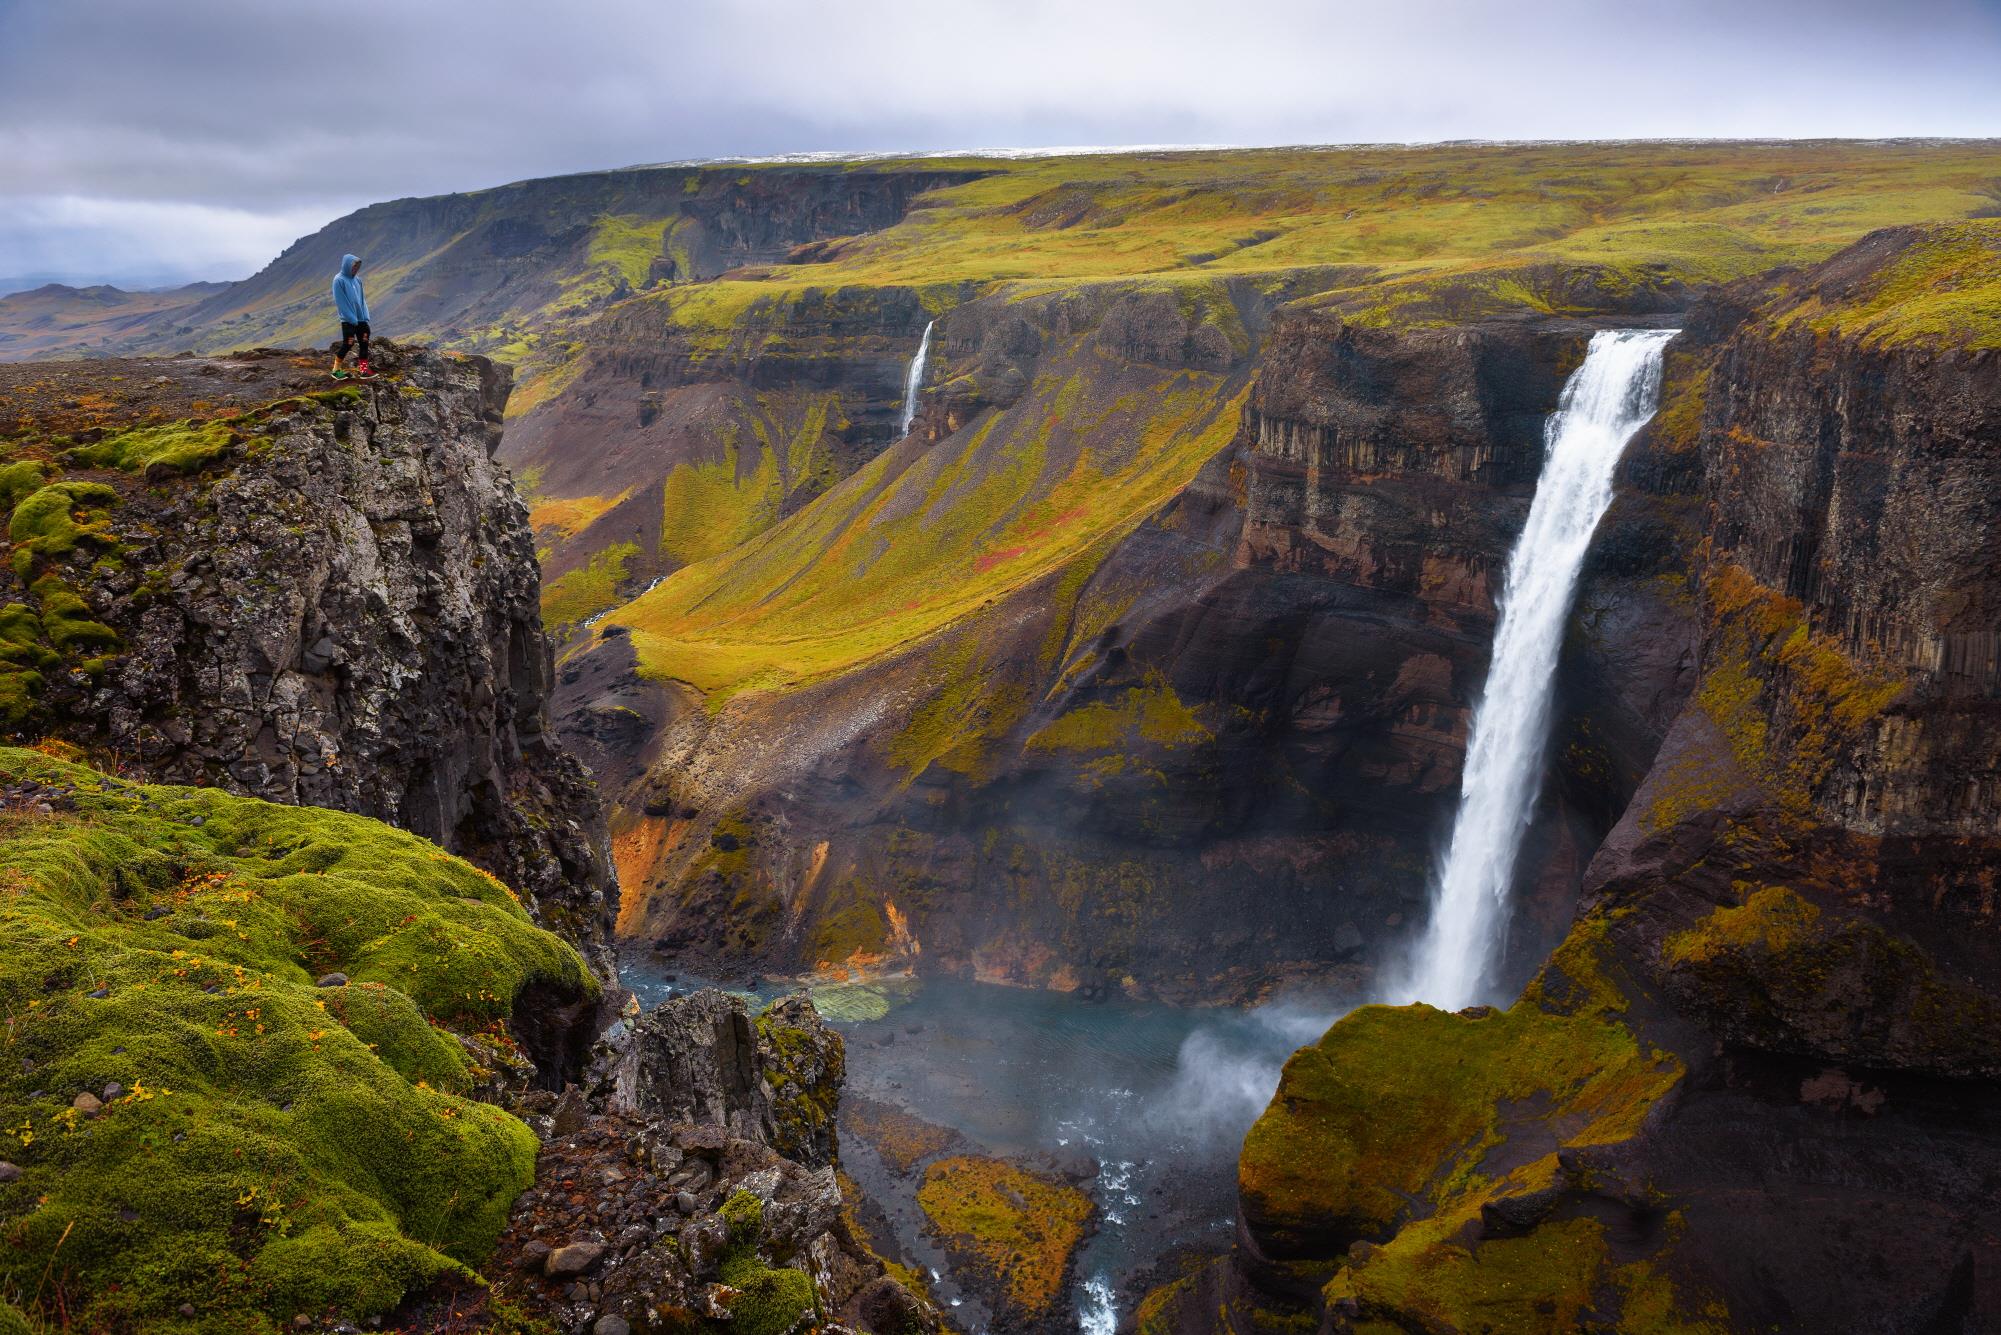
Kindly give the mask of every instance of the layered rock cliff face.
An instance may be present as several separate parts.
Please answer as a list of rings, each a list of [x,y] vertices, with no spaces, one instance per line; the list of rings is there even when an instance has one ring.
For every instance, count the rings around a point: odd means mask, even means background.
[[[376,382],[330,388],[319,359],[279,354],[8,368],[0,389],[20,423],[6,470],[15,551],[4,585],[8,722],[16,735],[68,737],[158,781],[210,785],[287,803],[333,807],[385,819],[468,857],[521,893],[538,920],[576,942],[606,979],[615,889],[594,785],[546,726],[550,657],[538,611],[539,578],[522,506],[493,455],[508,373],[483,359],[400,352],[383,345]],[[526,1010],[549,1018],[548,1042],[584,1036],[555,997]]]
[[[630,896],[622,930],[676,953],[787,970],[908,963],[1036,986],[1201,998],[1260,995],[1290,976],[1361,978],[1421,915],[1426,872],[1455,795],[1471,701],[1483,674],[1497,578],[1540,467],[1543,423],[1593,327],[1585,321],[1499,319],[1438,331],[1363,330],[1311,311],[1274,316],[1269,294],[1220,283],[1202,306],[1116,285],[1031,301],[972,301],[938,321],[931,388],[914,435],[778,530],[669,620],[640,601],[564,665],[564,732],[614,784],[626,809],[619,845]],[[1689,610],[1658,576],[1684,543],[1671,497],[1636,491],[1590,594],[1596,617],[1572,656],[1590,714],[1575,720],[1529,854],[1537,886],[1510,952],[1524,978],[1568,924],[1584,859],[1624,805],[1688,686]],[[947,596],[966,609],[925,643],[785,692],[744,691],[721,705],[638,675],[656,623],[698,642],[690,614],[730,632],[766,614],[787,631],[817,633],[837,663],[867,626]],[[1123,524],[1094,512],[1129,474],[1147,479]],[[720,655],[685,657],[668,670],[692,682],[736,667]],[[924,559],[945,574],[911,586],[883,574]],[[958,587],[947,537],[965,525],[963,594]],[[809,588],[827,581],[825,631]],[[771,614],[759,592],[798,606]],[[1047,574],[1006,575],[1038,558]]]
[[[2001,1171],[2001,1094],[1995,1086],[2001,968],[1991,891],[2001,846],[1995,803],[1996,573],[2001,567],[2001,353],[1971,294],[1991,289],[2001,236],[1992,226],[1879,233],[1818,268],[1705,301],[1675,351],[1664,410],[1627,480],[1700,476],[1704,531],[1689,577],[1699,628],[1699,679],[1640,788],[1591,862],[1577,924],[1519,1002],[1503,1013],[1364,1008],[1297,1055],[1244,1149],[1239,1252],[1148,1301],[1143,1327],[1270,1329],[1306,1318],[1329,1330],[1987,1330],[2001,1322],[2000,1218],[1990,1186]]]

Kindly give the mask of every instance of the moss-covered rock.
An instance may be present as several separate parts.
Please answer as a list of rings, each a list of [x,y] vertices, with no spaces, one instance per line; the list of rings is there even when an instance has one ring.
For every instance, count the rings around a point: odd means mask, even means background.
[[[1284,1293],[1324,1280],[1320,1303],[1353,1330],[1367,1329],[1370,1319],[1393,1319],[1397,1329],[1523,1331],[1575,1330],[1587,1314],[1622,1330],[1704,1330],[1707,1317],[1687,1317],[1688,1301],[1643,1274],[1633,1256],[1608,1245],[1602,1214],[1644,1208],[1644,1184],[1602,1180],[1604,1169],[1683,1078],[1683,1062],[1643,1040],[1625,1018],[1629,1003],[1600,918],[1583,921],[1515,1007],[1447,1013],[1423,1006],[1362,1008],[1289,1061],[1273,1104],[1248,1135],[1239,1168],[1244,1220],[1268,1287]]]
[[[997,1323],[1003,1328],[1032,1323],[1049,1316],[1064,1293],[1076,1250],[1083,1239],[1094,1208],[1089,1197],[1074,1187],[1047,1179],[1001,1159],[964,1155],[938,1160],[926,1168],[917,1201],[961,1272],[993,1303]]]
[[[580,993],[595,987],[574,949],[532,925],[508,887],[425,841],[360,817],[190,789],[136,785],[34,752],[0,749],[0,785],[36,784],[60,810],[0,813],[0,1004],[10,1016],[7,1071],[0,1079],[0,1131],[22,1177],[0,1188],[0,1288],[96,1330],[257,1330],[326,1310],[358,1317],[392,1307],[409,1288],[478,1263],[495,1241],[514,1195],[531,1180],[536,1142],[519,1121],[466,1095],[489,1074],[478,1059],[504,1043],[516,1000],[532,983],[553,983]]]
[[[1452,1214],[1470,1217],[1489,1196],[1545,1188],[1555,1179],[1557,1149],[1614,1143],[1632,1135],[1646,1111],[1680,1079],[1680,1062],[1641,1043],[1620,1017],[1626,1003],[1602,972],[1602,922],[1579,928],[1519,1003],[1505,1011],[1440,1012],[1427,1006],[1363,1007],[1335,1024],[1318,1043],[1302,1049],[1288,1062],[1272,1104],[1250,1131],[1239,1163],[1244,1222],[1269,1261],[1333,1260],[1358,1241],[1382,1242],[1409,1220]]]
[[[728,1230],[728,1241],[719,1266],[720,1280],[728,1291],[722,1301],[727,1313],[728,1329],[740,1335],[786,1335],[804,1324],[818,1312],[813,1280],[801,1269],[773,1265],[759,1253],[763,1235],[763,1202],[754,1193],[741,1189],[724,1202],[720,1212]]]

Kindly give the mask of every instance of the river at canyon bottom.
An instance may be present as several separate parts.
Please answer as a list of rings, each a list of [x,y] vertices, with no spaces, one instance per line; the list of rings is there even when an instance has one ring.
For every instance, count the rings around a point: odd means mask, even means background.
[[[923,1164],[899,1173],[850,1122],[860,1100],[883,1104],[959,1134],[951,1153],[983,1154],[1067,1173],[1095,1202],[1094,1230],[1080,1247],[1069,1305],[1085,1335],[1108,1335],[1153,1284],[1171,1277],[1174,1257],[1226,1251],[1234,1234],[1235,1160],[1244,1134],[1268,1101],[1284,1059],[1297,1047],[1318,1037],[1343,1009],[1336,998],[1302,994],[1252,1009],[1178,1007],[1117,998],[1087,1003],[1062,994],[942,978],[909,978],[808,989],[848,1043],[841,1147],[843,1167],[880,1211],[874,1220],[892,1234],[903,1261],[930,1274],[934,1295],[963,1330],[980,1333],[991,1325],[979,1296],[957,1280],[916,1204]],[[776,983],[746,989],[677,971],[650,956],[622,960],[623,981],[649,1009],[672,995],[715,984],[765,1001],[796,988]]]

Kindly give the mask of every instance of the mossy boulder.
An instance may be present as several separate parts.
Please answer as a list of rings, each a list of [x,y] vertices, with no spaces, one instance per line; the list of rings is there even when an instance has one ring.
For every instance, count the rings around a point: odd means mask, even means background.
[[[1427,1006],[1363,1006],[1288,1061],[1276,1097],[1245,1139],[1239,1177],[1244,1223],[1265,1259],[1277,1262],[1332,1260],[1358,1241],[1381,1242],[1407,1222],[1449,1212],[1474,1213],[1489,1195],[1544,1188],[1554,1179],[1556,1149],[1613,1143],[1632,1135],[1648,1108],[1674,1086],[1681,1074],[1680,1062],[1643,1044],[1619,1016],[1626,1003],[1600,968],[1603,923],[1579,927],[1523,999],[1506,1011],[1441,1012]]]
[[[514,1197],[532,1178],[536,1142],[525,1125],[467,1094],[512,1054],[507,1029],[517,998],[533,984],[585,993],[596,987],[574,949],[532,924],[508,887],[424,840],[364,818],[193,789],[136,785],[31,751],[0,748],[0,786],[36,785],[56,809],[0,812],[0,1004],[10,1016],[0,1109],[5,1154],[24,1171],[0,1189],[0,1287],[84,1329],[268,1331],[302,1313],[364,1316],[391,1308],[409,1288],[475,1267],[492,1247]]]
[[[1597,914],[1582,920],[1518,1003],[1506,1011],[1441,1012],[1425,1006],[1366,1007],[1350,1015],[1289,1062],[1274,1103],[1248,1136],[1239,1171],[1245,1221],[1260,1290],[1310,1302],[1336,1331],[1553,1332],[1585,1328],[1659,1332],[1729,1330],[1727,1310],[1668,1277],[1682,1222],[1632,1163],[1651,1116],[1685,1081],[1682,1059],[1649,1043],[1628,1016],[1637,994],[1609,940],[1611,923]],[[1152,1307],[1168,1313],[1186,1304],[1165,1292]]]
[[[772,1265],[759,1251],[764,1232],[762,1199],[748,1190],[739,1190],[723,1203],[720,1213],[728,1229],[728,1240],[720,1263],[719,1277],[727,1292],[723,1300],[728,1310],[728,1329],[739,1335],[788,1335],[817,1314],[817,1298],[812,1280],[802,1269]]]

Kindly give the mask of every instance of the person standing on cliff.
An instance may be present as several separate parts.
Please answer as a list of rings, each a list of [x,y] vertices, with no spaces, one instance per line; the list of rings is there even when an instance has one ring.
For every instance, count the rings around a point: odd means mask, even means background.
[[[350,378],[343,364],[351,346],[359,339],[359,358],[355,375],[362,379],[376,378],[369,364],[369,345],[370,337],[369,314],[362,283],[358,275],[360,259],[351,253],[343,256],[340,269],[332,281],[331,292],[341,329],[341,343],[334,359],[331,375],[336,381]]]

